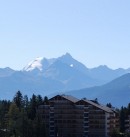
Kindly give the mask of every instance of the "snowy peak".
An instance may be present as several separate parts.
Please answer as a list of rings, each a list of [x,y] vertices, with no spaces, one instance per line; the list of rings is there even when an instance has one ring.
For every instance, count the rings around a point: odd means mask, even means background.
[[[1,97],[11,96],[12,94],[13,93],[9,91],[15,91],[13,92],[20,90],[25,92],[25,94],[32,95],[32,93],[45,94],[49,94],[62,91],[62,92],[70,90],[76,90],[88,87],[96,86],[105,84],[118,77],[129,72],[130,72],[130,69],[126,70],[121,68],[115,70],[111,69],[106,66],[98,66],[100,67],[90,69],[86,67],[86,66],[75,59],[68,53],[65,54],[57,58],[47,59],[48,58],[39,57],[35,59],[29,63],[24,67],[23,71],[14,71],[9,68],[1,69],[0,70],[0,89],[1,93]],[[117,96],[119,89],[118,89],[111,91],[112,88],[118,87],[122,85],[120,89],[123,89],[122,91],[124,91],[124,86],[125,87],[127,87],[128,91],[125,96],[129,96],[129,89],[130,81],[130,77],[128,74],[128,80],[126,76],[126,78],[122,80],[122,79],[116,82],[113,81],[112,83],[107,86],[103,86],[103,93],[102,97],[104,98],[104,93],[105,95],[105,101],[106,99],[106,93],[110,92],[113,97]],[[94,87],[94,93],[90,91],[90,87],[87,93],[85,89],[84,95],[86,96],[90,94],[95,95],[97,98],[98,92],[99,90]],[[82,91],[77,93],[83,95]],[[125,94],[122,92],[121,97]],[[104,88],[107,88],[105,92]],[[119,101],[121,99],[117,99],[119,103]],[[113,93],[116,92],[117,94]],[[101,93],[100,96],[98,97],[101,97]],[[126,88],[125,89],[126,92]]]
[[[73,68],[79,71],[80,72],[85,73],[85,75],[88,70],[85,65],[84,65],[78,61],[73,58],[69,53],[67,53],[57,58],[48,59],[41,57],[39,57],[32,61],[25,67],[24,67],[23,71],[33,72],[31,71],[40,72],[38,71],[43,72],[45,72],[51,65],[55,64],[56,61],[59,61],[64,64],[68,65],[71,69]]]
[[[23,71],[30,71],[37,70],[41,71],[45,70],[57,60],[61,61],[62,60],[63,61],[64,60],[65,65],[67,61],[68,62],[72,62],[72,60],[74,60],[70,54],[68,53],[66,53],[66,54],[58,58],[55,58],[49,59],[41,57],[37,57],[37,58],[26,65],[23,69]],[[73,67],[73,64],[71,63],[69,63],[70,67]]]
[[[55,62],[55,59],[48,59],[41,57],[39,57],[37,58],[26,65],[23,69],[23,71],[31,71],[38,70],[42,72],[42,71],[46,69],[52,64]]]
[[[43,57],[39,57],[37,58],[29,63],[28,62],[27,66],[26,66],[22,69],[25,71],[31,71],[35,69],[37,69],[41,71],[42,71],[42,63]]]

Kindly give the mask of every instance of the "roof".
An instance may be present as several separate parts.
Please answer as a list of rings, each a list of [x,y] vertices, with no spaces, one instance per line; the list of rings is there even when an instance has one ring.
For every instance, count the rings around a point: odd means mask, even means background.
[[[106,106],[99,104],[93,102],[93,101],[85,99],[82,99],[80,100],[70,95],[67,95],[63,94],[61,95],[57,95],[50,99],[48,100],[50,100],[58,96],[62,97],[74,103],[78,102],[79,101],[83,101],[87,102],[87,103],[92,105],[106,112],[111,113],[114,111],[110,108]]]
[[[86,99],[82,100],[84,101],[100,109],[101,109],[106,112],[111,113],[113,112],[112,109],[106,106],[99,104],[95,103],[92,101]]]
[[[76,102],[80,100],[70,95],[63,95],[65,94],[61,95],[62,97],[72,102],[76,103]]]
[[[63,94],[61,95],[57,95],[53,97],[50,99],[48,100],[50,100],[58,96],[62,97],[74,103],[75,103],[80,100],[70,95],[67,95]]]

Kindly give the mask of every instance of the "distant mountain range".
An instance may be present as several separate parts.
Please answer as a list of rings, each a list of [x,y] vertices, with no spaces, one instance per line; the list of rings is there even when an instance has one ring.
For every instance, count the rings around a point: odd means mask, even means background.
[[[71,91],[67,92],[67,94],[74,95],[76,97],[83,98],[85,97],[89,99],[93,99],[92,100],[97,98],[99,101],[100,102],[104,104],[111,103],[112,103],[112,105],[116,107],[127,106],[130,101],[130,73],[129,73],[127,74],[126,74],[116,79],[115,79],[108,83],[101,86],[97,86],[89,88],[86,88],[78,90]]]
[[[43,96],[55,93],[56,92],[60,92],[71,91],[72,94],[77,95],[81,97],[85,96],[87,97],[96,98],[96,97],[100,99],[103,95],[106,102],[107,100],[106,95],[109,95],[105,93],[108,92],[113,94],[111,95],[115,95],[115,93],[119,92],[112,89],[115,88],[115,84],[105,84],[107,83],[111,81],[114,82],[113,80],[125,74],[130,72],[130,69],[126,69],[120,68],[115,70],[111,69],[106,66],[100,66],[92,69],[88,68],[83,64],[76,60],[68,53],[67,53],[61,57],[49,59],[41,57],[34,60],[28,64],[20,71],[16,71],[9,68],[1,68],[0,71],[0,95],[1,99],[6,99],[13,97],[14,94],[19,90],[24,94],[31,95],[34,93],[43,95]],[[116,86],[119,87],[127,81],[122,81],[122,83],[121,84],[120,82],[118,86],[118,81]],[[72,93],[72,90],[79,90],[77,89],[82,89],[84,90],[74,91]],[[91,88],[89,88],[94,86],[98,86],[97,87]],[[109,100],[108,98],[108,102],[110,102]]]

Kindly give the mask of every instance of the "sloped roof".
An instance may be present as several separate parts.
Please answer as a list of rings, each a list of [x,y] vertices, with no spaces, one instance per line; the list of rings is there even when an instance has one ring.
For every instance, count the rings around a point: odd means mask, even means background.
[[[48,100],[51,100],[56,97],[59,96],[64,98],[74,103],[75,103],[80,100],[70,95],[61,94],[63,95],[61,95],[57,95],[53,97],[50,99]]]
[[[61,95],[61,96],[70,101],[74,103],[75,103],[80,100],[70,95]]]
[[[63,94],[61,95],[57,95],[53,97],[50,99],[48,100],[51,100],[56,97],[59,96],[64,98],[74,103],[77,103],[79,101],[85,101],[85,102],[94,106],[106,112],[110,113],[114,112],[112,111],[114,110],[106,106],[99,104],[93,102],[93,101],[85,99],[82,99],[80,100],[70,95],[67,95]]]
[[[113,109],[108,107],[104,105],[98,104],[90,100],[85,99],[82,99],[78,101],[83,101],[87,103],[100,109],[106,112],[111,113],[113,112]],[[78,103],[77,101],[76,103]]]
[[[112,109],[106,106],[99,104],[95,103],[92,101],[85,99],[86,100],[82,100],[84,101],[100,109],[101,109],[106,112],[111,113],[113,112]]]

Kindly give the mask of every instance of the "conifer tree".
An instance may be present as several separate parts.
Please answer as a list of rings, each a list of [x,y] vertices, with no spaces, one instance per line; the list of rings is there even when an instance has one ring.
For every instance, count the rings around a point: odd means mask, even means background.
[[[13,101],[17,106],[19,109],[20,111],[23,106],[23,97],[21,92],[19,91],[18,91],[15,96],[13,100]]]

